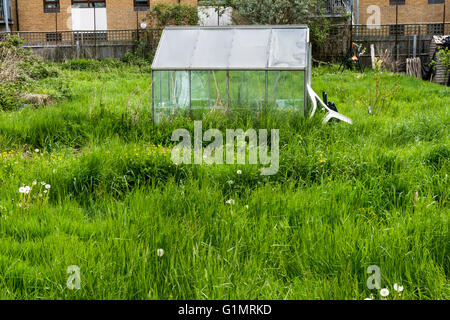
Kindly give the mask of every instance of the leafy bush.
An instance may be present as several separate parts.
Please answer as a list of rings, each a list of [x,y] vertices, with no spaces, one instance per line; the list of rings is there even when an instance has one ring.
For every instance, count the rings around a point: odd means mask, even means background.
[[[445,67],[447,71],[450,71],[450,52],[449,48],[444,48],[446,49],[440,49],[437,54],[439,60],[441,64]]]
[[[24,93],[29,92],[35,85],[35,80],[38,80],[50,77],[55,77],[59,75],[58,69],[50,64],[43,62],[41,58],[32,54],[30,50],[25,50],[22,46],[22,42],[20,38],[7,35],[4,41],[0,42],[0,110],[13,110],[18,108],[21,104]]]
[[[91,60],[85,59],[81,58],[83,59],[73,59],[69,60],[62,64],[62,67],[65,69],[81,71],[86,71],[90,70],[91,71],[95,71],[99,70],[99,61],[97,60]]]
[[[199,20],[198,15],[197,6],[188,5],[180,4],[170,4],[162,3],[160,4],[156,4],[151,8],[147,14],[147,18],[158,28],[162,28],[169,25],[198,25]]]
[[[21,91],[18,85],[13,84],[12,82],[7,82],[3,83],[0,83],[0,110],[3,111],[14,110],[21,106],[20,90]]]

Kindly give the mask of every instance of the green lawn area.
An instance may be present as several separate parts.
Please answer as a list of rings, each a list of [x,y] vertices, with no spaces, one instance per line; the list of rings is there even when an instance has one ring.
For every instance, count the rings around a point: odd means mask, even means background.
[[[338,121],[322,125],[320,111],[312,120],[290,113],[288,117],[278,112],[237,112],[209,114],[202,123],[204,128],[280,129],[280,168],[275,176],[260,176],[257,165],[176,165],[170,161],[172,131],[178,128],[193,129],[193,122],[179,117],[153,128],[151,118],[150,75],[136,67],[124,67],[94,71],[61,70],[60,78],[47,78],[39,84],[44,91],[66,82],[74,95],[46,107],[35,108],[27,106],[20,110],[0,113],[0,299],[364,299],[372,294],[379,300],[379,291],[367,289],[367,267],[377,264],[381,269],[381,287],[390,289],[389,299],[450,299],[449,172],[450,89],[401,75],[368,72],[361,74],[345,71],[342,75],[333,67],[313,69],[312,85],[317,94],[326,91],[341,113],[353,119],[353,126]],[[67,289],[67,267],[78,265],[81,273],[81,289]],[[371,115],[362,101],[375,94],[377,85],[386,96],[373,105]],[[395,293],[393,283],[403,284],[404,290],[399,298]],[[28,197],[18,191],[23,185],[33,187]],[[388,93],[396,82],[399,86],[396,93]],[[165,250],[162,257],[157,255],[158,248]],[[40,183],[50,184],[50,190]]]

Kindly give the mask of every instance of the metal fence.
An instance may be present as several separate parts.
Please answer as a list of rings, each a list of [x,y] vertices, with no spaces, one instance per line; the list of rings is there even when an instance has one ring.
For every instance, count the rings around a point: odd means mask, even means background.
[[[34,47],[53,46],[57,45],[62,46],[75,46],[78,42],[84,45],[93,45],[104,42],[113,43],[133,43],[137,41],[145,41],[153,47],[157,45],[162,31],[161,29],[149,29],[143,30],[130,29],[126,30],[112,30],[80,31],[40,31],[36,32],[32,31],[8,32],[0,32],[0,41],[4,40],[7,35],[16,36],[22,39],[24,47]]]
[[[430,46],[431,40],[434,35],[450,35],[450,23],[429,23],[427,24],[399,24],[372,26],[364,25],[352,25],[344,24],[332,26],[329,37],[324,43],[315,45],[313,52],[315,58],[322,61],[339,61],[347,52],[352,42],[363,45],[367,50],[363,56],[363,63],[370,64],[370,53],[369,48],[372,43],[375,47],[376,55],[388,49],[399,64],[401,70],[403,69],[406,58],[417,56],[423,59],[427,59],[430,55]]]

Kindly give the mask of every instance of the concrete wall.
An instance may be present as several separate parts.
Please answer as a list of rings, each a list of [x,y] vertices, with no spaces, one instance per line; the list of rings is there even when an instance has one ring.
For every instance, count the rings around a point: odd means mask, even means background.
[[[60,62],[72,59],[82,58],[91,59],[118,58],[122,57],[126,53],[135,49],[134,43],[121,43],[101,42],[97,42],[97,45],[92,44],[86,45],[82,45],[79,42],[78,46],[65,45],[33,46],[24,46],[25,48],[30,49],[33,53],[42,57],[47,61]]]

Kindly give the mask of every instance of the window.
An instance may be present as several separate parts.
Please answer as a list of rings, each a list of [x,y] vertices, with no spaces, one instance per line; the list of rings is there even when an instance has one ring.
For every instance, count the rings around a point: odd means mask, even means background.
[[[44,13],[60,12],[60,7],[59,0],[44,0]]]
[[[106,1],[104,0],[72,0],[72,6],[81,8],[106,7]]]
[[[137,11],[147,11],[149,8],[149,0],[134,0],[134,10]]]
[[[405,31],[404,30],[404,25],[389,25],[389,31],[390,35],[404,35]]]
[[[392,5],[405,5],[405,0],[389,0],[389,4]]]
[[[446,0],[428,0],[428,4],[443,4],[445,1]]]

